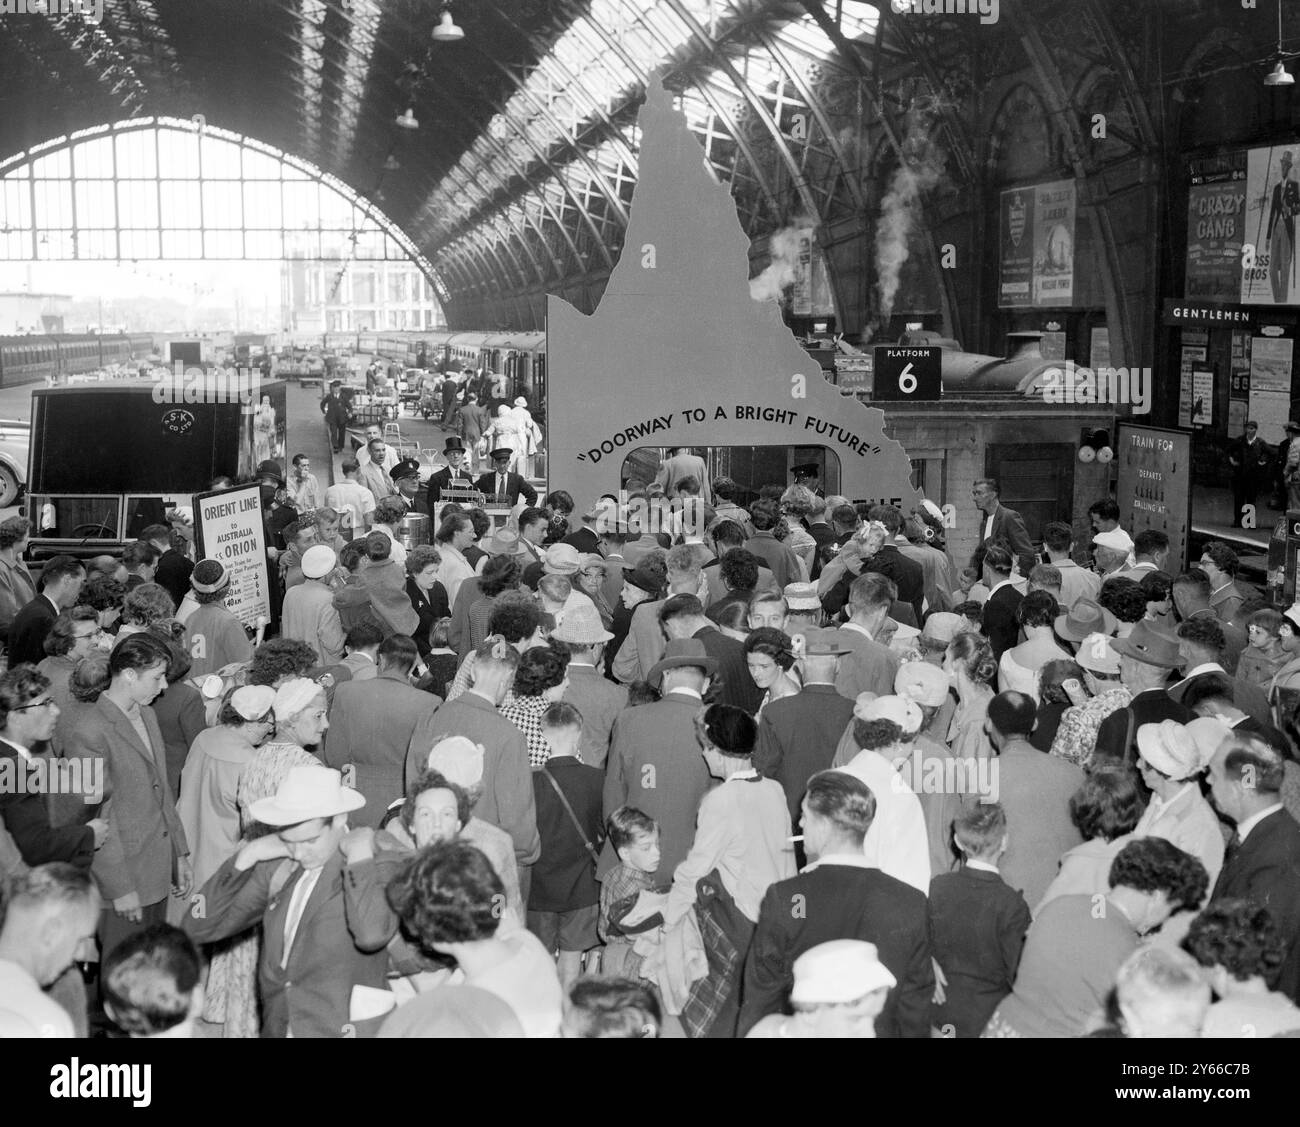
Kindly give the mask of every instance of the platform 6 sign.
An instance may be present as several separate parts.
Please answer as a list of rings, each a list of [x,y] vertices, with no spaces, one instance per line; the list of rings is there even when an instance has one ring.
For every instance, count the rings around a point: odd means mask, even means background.
[[[874,349],[874,375],[873,400],[912,401],[937,400],[942,398],[941,350],[936,347],[913,347],[879,346]]]

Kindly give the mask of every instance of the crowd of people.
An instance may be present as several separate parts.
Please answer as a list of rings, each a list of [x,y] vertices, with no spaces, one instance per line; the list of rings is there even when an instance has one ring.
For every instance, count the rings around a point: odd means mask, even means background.
[[[0,523],[0,627],[10,656],[0,686],[0,866],[7,880],[0,943],[0,1033],[23,1036],[942,1037],[1253,1037],[1300,1031],[1300,606],[1279,612],[1237,579],[1236,553],[1215,541],[1191,569],[1171,571],[1163,533],[1125,531],[1109,498],[1089,509],[1090,528],[1048,523],[1039,551],[992,479],[974,483],[982,535],[967,568],[950,559],[943,514],[823,496],[813,465],[753,496],[680,450],[648,481],[579,513],[566,492],[518,497],[507,527],[440,494],[465,471],[464,443],[448,439],[448,466],[420,492],[377,435],[324,491],[305,465],[261,467],[269,543],[275,543],[278,636],[262,642],[229,609],[231,575],[218,559],[191,560],[185,523],[150,528],[122,559],[51,559],[35,584],[23,561],[27,521]],[[431,545],[404,546],[396,528],[418,501],[440,516]],[[514,447],[497,470],[529,484]]]

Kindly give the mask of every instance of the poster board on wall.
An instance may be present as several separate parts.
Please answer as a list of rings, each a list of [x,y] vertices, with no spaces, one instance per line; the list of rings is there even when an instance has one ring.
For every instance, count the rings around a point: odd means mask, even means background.
[[[1170,554],[1166,569],[1178,573],[1185,568],[1191,523],[1192,470],[1192,436],[1189,432],[1144,426],[1121,421],[1117,425],[1117,499],[1120,509],[1120,526],[1136,537],[1142,530],[1155,529],[1169,536]]]
[[[1044,307],[1067,307],[1073,304],[1077,193],[1074,180],[1063,180],[1005,190],[1000,195],[1000,241],[999,308]]]

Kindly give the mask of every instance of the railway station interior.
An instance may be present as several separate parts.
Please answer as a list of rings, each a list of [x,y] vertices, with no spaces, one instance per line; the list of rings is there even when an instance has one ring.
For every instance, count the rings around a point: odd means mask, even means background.
[[[0,1037],[1226,1037],[1300,1035],[1300,537],[1300,2],[1258,0],[0,0],[0,906]],[[80,941],[56,952],[40,922],[55,918]],[[152,701],[141,686],[159,660],[171,671]],[[783,917],[786,891],[825,915]],[[1086,904],[1113,905],[1104,935]]]

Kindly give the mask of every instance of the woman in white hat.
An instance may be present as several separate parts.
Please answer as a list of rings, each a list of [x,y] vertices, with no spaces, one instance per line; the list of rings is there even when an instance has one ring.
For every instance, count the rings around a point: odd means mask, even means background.
[[[321,766],[320,760],[304,748],[316,745],[327,727],[325,690],[315,682],[299,677],[286,680],[273,694],[271,705],[274,739],[256,748],[238,776],[236,800],[243,829],[242,843],[269,832],[250,814],[253,803],[274,797],[291,768],[299,766]],[[257,971],[260,949],[257,929],[223,942],[211,961],[204,1020],[223,1024],[225,1037],[257,1037],[260,1033],[257,999]]]
[[[857,939],[838,939],[812,947],[797,958],[792,965],[794,981],[790,997],[794,1015],[771,1014],[760,1021],[747,1033],[747,1038],[866,1039],[875,1037],[875,1019],[883,1010],[889,991],[896,983],[895,977],[880,960],[875,944]]]
[[[1065,710],[1049,753],[1066,759],[1087,770],[1092,762],[1100,725],[1111,713],[1129,706],[1132,700],[1132,692],[1120,682],[1120,661],[1109,634],[1093,633],[1084,638],[1080,644],[1075,659],[1083,671],[1087,691],[1091,696]],[[1065,687],[1073,699],[1080,692],[1067,683]]]
[[[511,407],[501,403],[495,417],[481,439],[481,443],[486,442],[486,450],[508,449],[513,453],[507,467],[508,472],[523,472],[522,465],[526,452],[527,441],[521,421],[512,413]]]
[[[1223,864],[1225,848],[1218,818],[1202,793],[1197,781],[1219,744],[1232,730],[1213,717],[1192,722],[1199,726],[1204,724],[1211,734],[1207,740],[1200,732],[1171,720],[1140,726],[1137,731],[1138,763],[1142,779],[1152,793],[1150,803],[1135,829],[1136,835],[1162,837],[1200,860],[1209,875],[1209,885],[1212,889]],[[1202,735],[1203,747],[1198,744],[1197,735]],[[1216,726],[1218,739],[1213,739]]]
[[[194,740],[186,761],[177,807],[189,841],[197,888],[202,886],[239,845],[240,820],[237,796],[240,777],[258,749],[276,729],[272,707],[276,693],[271,687],[250,685],[228,690],[222,700],[215,726],[204,729]]]
[[[532,478],[534,474],[536,456],[540,449],[543,438],[542,430],[530,414],[527,398],[520,396],[514,400],[510,414],[514,419],[521,438],[520,454],[517,465],[518,471],[526,478]]]

